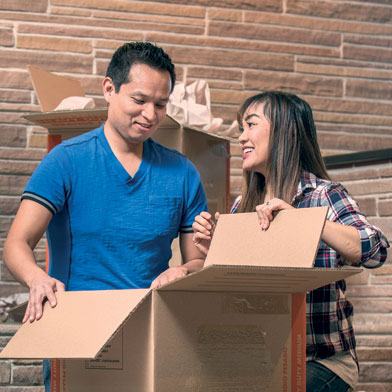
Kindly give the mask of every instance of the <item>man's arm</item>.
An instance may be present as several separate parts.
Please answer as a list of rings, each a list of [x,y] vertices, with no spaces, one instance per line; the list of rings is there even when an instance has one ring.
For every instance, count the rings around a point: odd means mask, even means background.
[[[161,274],[152,282],[151,287],[152,289],[156,288],[173,280],[177,279],[186,275],[189,273],[197,271],[201,269],[204,264],[205,256],[198,250],[193,241],[193,233],[180,233],[180,247],[182,258],[184,264],[180,266],[171,267],[169,268]]]
[[[54,292],[59,291],[64,291],[64,285],[59,281],[52,278],[47,274],[37,265],[33,254],[33,250],[45,231],[52,217],[52,213],[45,207],[31,200],[23,200],[21,204],[11,227],[4,245],[3,258],[7,267],[15,279],[30,289],[30,296],[23,322],[30,320],[30,322],[42,318],[42,305],[44,300],[47,299],[53,308],[56,304],[56,298]]]
[[[180,247],[182,258],[184,263],[182,267],[187,267],[188,273],[195,272],[199,270],[203,267],[205,259],[205,255],[196,247],[193,241],[193,232],[191,233],[180,233]]]

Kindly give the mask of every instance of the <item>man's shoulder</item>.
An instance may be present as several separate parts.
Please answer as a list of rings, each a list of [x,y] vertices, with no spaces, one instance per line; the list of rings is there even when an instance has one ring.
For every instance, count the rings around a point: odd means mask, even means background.
[[[99,145],[97,141],[102,128],[97,128],[97,129],[84,133],[81,135],[68,139],[64,141],[58,145],[49,153],[47,157],[49,160],[51,159],[63,161],[79,159],[83,159],[91,154],[94,150],[93,145]]]
[[[61,146],[67,149],[69,149],[87,146],[89,143],[94,142],[102,131],[102,127],[99,127],[99,128],[92,130],[75,137],[69,139],[62,142]]]

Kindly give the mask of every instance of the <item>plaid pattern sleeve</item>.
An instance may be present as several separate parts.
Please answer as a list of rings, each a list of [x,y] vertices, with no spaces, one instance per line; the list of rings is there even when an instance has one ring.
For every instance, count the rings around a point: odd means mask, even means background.
[[[236,213],[238,209],[239,205],[241,201],[241,196],[238,196],[235,200],[232,207],[231,208],[230,213]]]
[[[334,183],[321,184],[323,190],[321,193],[321,205],[327,205],[329,208],[328,219],[342,224],[356,227],[359,233],[361,242],[361,256],[360,265],[369,268],[376,268],[380,266],[385,262],[387,254],[386,250],[389,245],[387,240],[380,230],[376,226],[370,225],[366,218],[359,209],[358,205],[348,194],[341,184]],[[345,260],[340,260],[340,264],[345,264]]]
[[[347,351],[357,361],[355,349],[356,344],[352,325],[353,309],[351,303],[345,298],[346,284],[343,280],[317,289],[307,294],[307,314],[306,318],[307,336],[307,359],[313,359],[330,357],[338,352]],[[341,184],[319,179],[312,174],[304,172],[301,178],[296,195],[291,203],[298,208],[305,208],[323,206],[329,206],[327,219],[346,225],[351,225],[357,228],[361,239],[362,254],[360,264],[365,267],[372,268],[381,266],[386,260],[387,249],[389,245],[387,240],[378,228],[370,224],[360,210],[356,202],[350,197],[345,189]],[[337,252],[322,242],[320,243],[315,263],[315,267],[334,268],[344,265],[345,261]],[[235,201],[230,213],[236,213],[241,200],[240,196]]]

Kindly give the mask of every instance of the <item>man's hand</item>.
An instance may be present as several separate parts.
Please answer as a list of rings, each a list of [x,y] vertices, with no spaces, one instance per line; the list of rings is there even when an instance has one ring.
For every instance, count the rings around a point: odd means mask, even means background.
[[[38,273],[34,277],[29,283],[30,291],[30,295],[29,300],[25,314],[23,319],[23,323],[28,320],[32,322],[41,318],[43,313],[43,304],[46,299],[52,308],[56,306],[57,302],[55,292],[66,291],[63,283],[56,279],[52,278],[43,271]]]
[[[169,282],[182,277],[188,274],[188,272],[189,272],[187,268],[183,266],[174,266],[176,267],[171,267],[166,270],[157,277],[152,283],[150,287],[152,289],[158,288],[159,287]]]
[[[52,217],[52,213],[45,207],[32,200],[24,199],[21,203],[15,218],[12,224],[3,248],[3,258],[6,265],[13,277],[22,284],[28,287],[30,291],[30,299],[22,322],[38,320],[42,317],[42,304],[47,299],[53,308],[57,302],[54,292],[59,291],[64,291],[64,285],[59,281],[50,277],[37,265],[34,257],[33,250],[45,231]]]
[[[204,263],[204,257],[201,253],[197,248],[192,240],[193,234],[191,233],[180,233],[180,247],[182,259],[184,263],[183,265],[171,267],[166,270],[157,277],[152,283],[150,287],[152,289],[157,288],[169,282],[185,276],[190,273],[198,271],[203,267]]]

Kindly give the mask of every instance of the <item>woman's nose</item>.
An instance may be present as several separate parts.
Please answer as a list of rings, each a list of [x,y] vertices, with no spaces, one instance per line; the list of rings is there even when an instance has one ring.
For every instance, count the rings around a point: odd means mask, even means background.
[[[247,141],[247,133],[245,129],[243,129],[238,138],[238,141],[241,143],[243,143]]]

